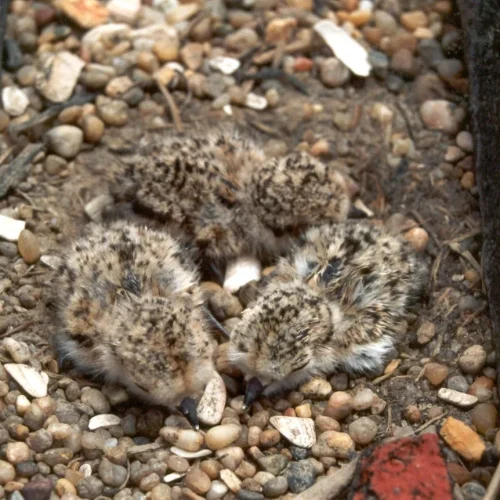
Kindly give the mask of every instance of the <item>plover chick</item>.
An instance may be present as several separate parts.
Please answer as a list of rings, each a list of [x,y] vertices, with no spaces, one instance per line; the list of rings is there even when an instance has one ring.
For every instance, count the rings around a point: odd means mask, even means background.
[[[213,354],[214,344],[209,332],[209,321],[198,284],[198,275],[187,250],[166,233],[118,222],[110,226],[92,225],[87,235],[74,243],[60,265],[54,287],[57,332],[53,337],[53,343],[61,363],[67,361],[83,374],[124,385],[132,395],[150,403],[171,407],[180,406],[181,411],[197,426],[196,410],[194,398],[202,394],[206,384],[214,374]]]
[[[267,159],[258,144],[234,131],[222,129],[214,132],[194,132],[188,135],[166,137],[157,135],[144,141],[137,155],[132,159],[130,176],[133,180],[128,191],[136,207],[169,224],[184,230],[202,251],[206,262],[226,273],[224,287],[232,292],[260,276],[260,259],[280,253],[282,238],[318,222],[341,221],[346,218],[350,205],[345,176],[303,152],[296,152],[279,159]]]
[[[426,278],[426,266],[414,253],[407,242],[367,223],[349,222],[336,225],[324,225],[309,229],[300,239],[289,255],[281,259],[260,295],[244,312],[242,318],[232,331],[228,353],[230,361],[244,372],[248,382],[245,403],[248,407],[261,391],[266,395],[296,386],[317,374],[327,374],[339,369],[357,373],[370,373],[383,367],[385,356],[395,343],[405,316],[417,302]]]

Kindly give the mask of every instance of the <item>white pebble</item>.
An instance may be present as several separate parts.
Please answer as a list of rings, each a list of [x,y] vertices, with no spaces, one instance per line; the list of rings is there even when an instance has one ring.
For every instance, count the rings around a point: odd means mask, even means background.
[[[101,414],[93,417],[89,420],[88,426],[89,430],[94,430],[100,428],[109,427],[121,424],[121,420],[118,416],[111,414]]]
[[[259,261],[252,257],[241,257],[229,263],[226,269],[225,278],[223,288],[230,293],[236,293],[241,287],[254,280],[259,280],[261,276],[261,265]]]
[[[199,421],[207,425],[217,425],[221,421],[225,406],[226,400],[226,390],[224,382],[221,376],[216,373],[212,380],[208,383],[197,407],[197,413]]]
[[[13,242],[17,242],[19,238],[20,234],[25,228],[26,222],[24,221],[13,219],[4,215],[0,215],[0,238],[9,241]]]
[[[180,448],[174,446],[170,448],[170,451],[176,455],[189,460],[189,459],[200,458],[208,456],[212,454],[212,451],[207,449],[203,449],[196,452],[192,452],[184,450]]]
[[[6,363],[4,367],[11,377],[32,397],[39,398],[47,396],[47,390],[49,378],[47,374],[39,371],[32,367],[24,364]]]
[[[29,100],[24,91],[18,88],[13,86],[9,86],[4,88],[2,92],[2,99],[4,110],[11,116],[16,117],[22,115],[26,110],[29,104]]]
[[[438,397],[444,401],[459,407],[462,408],[469,408],[473,406],[478,402],[478,397],[464,393],[451,389],[445,388],[441,388],[438,392]]]
[[[214,58],[209,61],[209,65],[210,67],[219,71],[227,75],[230,75],[235,72],[239,68],[241,64],[239,60],[234,58],[222,56],[219,56]]]
[[[287,439],[293,444],[302,448],[311,448],[316,441],[316,437],[314,421],[309,418],[304,418],[280,416],[272,416],[270,419],[270,423]]]

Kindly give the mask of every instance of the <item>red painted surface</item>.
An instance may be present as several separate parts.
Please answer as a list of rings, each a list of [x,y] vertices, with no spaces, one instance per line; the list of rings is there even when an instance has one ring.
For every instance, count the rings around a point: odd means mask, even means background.
[[[375,500],[445,500],[452,499],[452,486],[447,470],[446,463],[440,448],[438,435],[426,434],[420,437],[405,438],[383,445],[364,453],[361,459],[356,479],[350,494],[350,500],[365,500],[369,498]]]

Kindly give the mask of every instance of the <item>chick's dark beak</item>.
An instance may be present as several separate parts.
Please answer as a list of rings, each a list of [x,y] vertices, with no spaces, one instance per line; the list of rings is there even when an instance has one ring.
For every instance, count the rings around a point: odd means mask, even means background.
[[[200,427],[197,415],[196,403],[194,399],[190,397],[185,397],[181,403],[179,408],[182,413],[188,420],[191,424],[195,430],[199,430]]]
[[[263,391],[264,387],[261,381],[258,378],[254,377],[249,380],[247,384],[246,391],[242,408],[244,411],[247,409],[256,401]]]
[[[351,219],[360,219],[367,218],[367,214],[363,211],[352,205],[349,210],[348,214],[348,218]]]

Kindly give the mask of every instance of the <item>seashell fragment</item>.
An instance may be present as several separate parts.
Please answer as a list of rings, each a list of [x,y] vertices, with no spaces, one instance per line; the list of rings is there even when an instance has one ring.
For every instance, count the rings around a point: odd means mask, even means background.
[[[115,426],[120,424],[121,420],[118,416],[111,414],[100,414],[102,415],[97,415],[91,418],[88,425],[89,430],[94,430],[99,428]]]
[[[293,444],[299,447],[306,448],[310,448],[315,444],[316,440],[314,421],[309,418],[304,418],[280,416],[274,416],[270,418],[271,424],[287,439]]]
[[[226,400],[226,390],[224,382],[220,375],[216,373],[207,385],[203,395],[198,404],[197,409],[198,420],[202,423],[208,425],[216,425],[220,423],[224,411]]]
[[[47,396],[47,390],[49,378],[47,374],[25,364],[20,364],[8,363],[3,366],[9,374],[31,397],[40,398]]]

